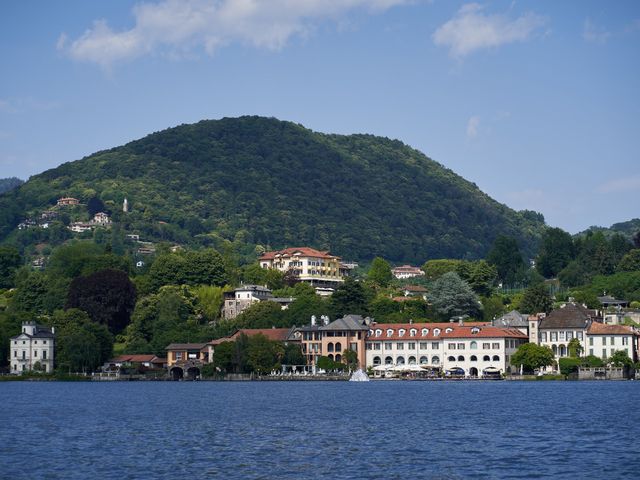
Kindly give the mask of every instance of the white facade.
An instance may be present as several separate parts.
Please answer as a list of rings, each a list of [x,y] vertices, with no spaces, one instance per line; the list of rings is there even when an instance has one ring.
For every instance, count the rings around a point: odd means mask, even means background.
[[[516,329],[494,327],[480,323],[462,325],[442,323],[426,323],[422,324],[373,324],[366,341],[366,367],[375,367],[380,365],[391,366],[416,365],[439,368],[444,371],[454,368],[462,368],[466,376],[481,376],[484,369],[491,367],[501,372],[510,371],[510,358],[520,345],[527,342],[527,337]]]
[[[55,339],[53,328],[51,331],[44,327],[39,326],[34,322],[23,322],[21,333],[10,340],[10,369],[12,374],[19,374],[36,369],[35,367],[40,366],[40,371],[47,372],[52,372],[54,367]]]
[[[632,334],[624,335],[590,334],[588,334],[587,343],[583,355],[593,355],[605,359],[610,358],[616,351],[623,350],[627,352],[629,358],[634,359],[634,337]]]
[[[263,286],[253,285],[247,285],[238,288],[231,292],[225,292],[224,296],[223,319],[232,319],[236,317],[251,305],[272,298],[271,290]]]

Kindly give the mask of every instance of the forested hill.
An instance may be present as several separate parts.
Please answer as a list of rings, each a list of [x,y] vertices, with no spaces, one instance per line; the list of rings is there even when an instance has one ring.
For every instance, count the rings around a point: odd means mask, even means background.
[[[586,235],[590,232],[602,232],[606,237],[610,237],[618,233],[623,235],[629,239],[632,239],[635,234],[640,230],[640,218],[636,218],[631,220],[614,224],[609,228],[596,226],[593,226],[584,231],[577,234],[577,236],[582,236]]]
[[[475,258],[484,256],[497,234],[517,237],[524,252],[531,253],[545,223],[541,215],[534,212],[517,212],[491,199],[473,184],[399,141],[368,135],[330,135],[313,132],[297,124],[261,117],[240,117],[178,126],[33,176],[19,188],[0,196],[0,241],[17,237],[16,224],[56,203],[57,197],[72,196],[86,203],[95,196],[101,199],[125,233],[137,233],[147,240],[163,240],[184,244],[206,244],[221,248],[227,240],[243,246],[273,248],[306,245],[329,250],[347,259],[364,260],[379,255],[393,261],[421,262],[429,258]],[[132,209],[124,215],[120,207],[126,196]]]
[[[11,177],[9,178],[4,178],[0,179],[0,194],[11,190],[19,186],[24,183],[22,180],[16,177]]]

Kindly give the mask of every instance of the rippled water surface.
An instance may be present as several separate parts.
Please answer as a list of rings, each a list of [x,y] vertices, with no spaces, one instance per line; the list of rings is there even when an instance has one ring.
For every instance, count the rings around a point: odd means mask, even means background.
[[[56,383],[0,382],[0,478],[23,479],[245,478],[370,478],[381,479],[544,478],[599,479],[640,478],[640,382],[266,382],[228,383],[206,382]]]

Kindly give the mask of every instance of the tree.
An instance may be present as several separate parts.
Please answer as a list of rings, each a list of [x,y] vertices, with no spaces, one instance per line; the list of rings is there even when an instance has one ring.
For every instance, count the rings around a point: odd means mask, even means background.
[[[340,317],[349,314],[368,315],[368,304],[371,293],[364,284],[355,280],[351,277],[347,277],[341,286],[339,286],[331,297],[331,304],[336,315]]]
[[[149,275],[152,286],[157,289],[165,285],[205,285],[224,286],[226,282],[224,261],[221,255],[213,249],[203,249],[205,250],[161,254],[155,260],[149,271]]]
[[[554,355],[552,350],[546,346],[542,346],[532,343],[525,343],[519,347],[517,351],[511,356],[511,365],[518,367],[518,366],[522,365],[523,369],[528,372],[532,372],[537,369],[544,367],[553,365],[554,361]]]
[[[283,311],[278,303],[267,301],[252,304],[235,318],[235,322],[238,328],[259,328],[286,327],[286,311]]]
[[[104,204],[99,198],[94,196],[88,200],[87,205],[87,210],[90,216],[94,216],[97,213],[106,211]]]
[[[251,370],[259,374],[264,374],[270,372],[279,365],[284,355],[284,348],[280,342],[270,340],[265,336],[261,334],[249,336],[247,355],[247,364]]]
[[[569,342],[567,347],[569,353],[569,357],[575,358],[580,357],[582,352],[583,352],[583,348],[580,342],[577,338],[573,337]]]
[[[628,355],[627,350],[616,350],[613,354],[609,359],[609,363],[617,367],[623,367],[632,365],[633,363],[632,359]]]
[[[560,358],[558,363],[559,365],[560,373],[566,376],[578,372],[578,368],[583,364],[582,359],[578,358],[568,357]]]
[[[127,274],[119,270],[103,270],[84,277],[79,277],[73,280],[69,289],[66,308],[78,308],[87,312],[94,322],[107,325],[111,332],[118,333],[128,325],[136,303],[136,291]]]
[[[0,246],[0,289],[5,288],[10,288],[14,286],[15,274],[21,263],[21,258],[17,249],[9,246]]]
[[[469,285],[459,277],[457,273],[453,272],[448,272],[443,275],[433,283],[428,295],[428,299],[432,304],[438,314],[447,319],[456,316],[464,315],[477,316],[479,313],[481,305],[478,298]]]
[[[617,272],[623,272],[640,271],[640,248],[631,250],[626,254],[621,259],[617,266]]]
[[[544,312],[547,313],[551,311],[553,304],[551,297],[545,284],[544,283],[531,286],[525,290],[524,295],[520,303],[520,311],[524,313],[533,314]]]
[[[476,294],[484,296],[488,296],[492,293],[497,275],[497,271],[495,266],[491,265],[484,260],[473,262],[466,262],[461,265],[461,269],[458,273],[462,279],[469,284]]]
[[[565,268],[574,257],[575,252],[573,240],[570,234],[558,228],[548,228],[542,235],[540,251],[536,260],[536,269],[546,278],[555,277],[561,270]]]
[[[373,258],[373,260],[367,275],[368,280],[380,286],[385,287],[391,283],[393,276],[390,264],[387,261],[380,257]]]
[[[460,265],[464,262],[461,260],[447,259],[428,260],[422,267],[422,269],[425,273],[426,278],[434,281],[446,273],[451,272],[458,272]]]
[[[505,307],[503,297],[498,295],[496,295],[489,297],[482,297],[481,301],[483,305],[483,319],[490,322],[491,321],[504,313],[505,313]]]
[[[295,343],[288,343],[284,348],[284,355],[282,363],[288,365],[306,365],[307,361],[305,356],[302,352],[300,345]]]
[[[348,367],[350,371],[355,370],[358,366],[358,357],[357,352],[350,349],[346,349],[342,354],[342,360]]]
[[[490,264],[496,266],[498,278],[504,283],[512,284],[519,280],[526,265],[524,261],[516,239],[512,237],[508,237],[503,235],[499,235],[494,242],[492,247],[486,257],[486,261]]]
[[[233,372],[236,367],[235,359],[236,355],[236,346],[235,342],[229,342],[222,342],[216,346],[212,358],[212,362],[214,366],[224,372]]]

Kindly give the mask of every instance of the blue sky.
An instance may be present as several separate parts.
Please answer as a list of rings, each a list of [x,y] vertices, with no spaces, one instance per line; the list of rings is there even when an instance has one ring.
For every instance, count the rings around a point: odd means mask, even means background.
[[[253,113],[293,121],[318,131],[337,133],[369,133],[400,139],[474,183],[491,196],[515,209],[533,209],[543,213],[548,223],[574,233],[592,225],[608,225],[640,216],[640,1],[564,1],[462,2],[438,0],[181,0],[88,2],[84,0],[26,1],[0,3],[0,177],[17,176],[22,178],[174,125]]]

